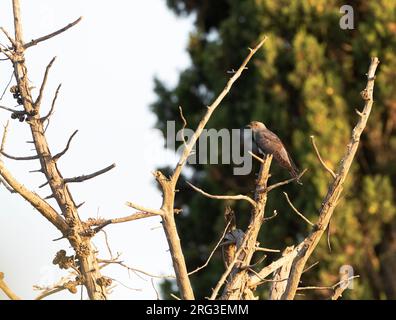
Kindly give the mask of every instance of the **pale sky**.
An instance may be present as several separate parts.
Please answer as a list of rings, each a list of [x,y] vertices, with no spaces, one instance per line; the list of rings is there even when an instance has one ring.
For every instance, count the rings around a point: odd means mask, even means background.
[[[189,65],[189,58],[185,50],[192,23],[192,19],[178,19],[166,8],[165,0],[130,1],[126,0],[109,1],[103,0],[45,0],[35,1],[21,0],[25,39],[29,40],[53,31],[83,15],[82,22],[65,33],[35,47],[30,48],[26,57],[31,84],[39,88],[46,65],[54,55],[58,57],[51,71],[42,110],[47,111],[57,84],[62,83],[55,113],[52,118],[47,136],[52,152],[56,153],[63,149],[73,130],[79,130],[68,153],[57,163],[65,178],[93,172],[114,163],[118,166],[108,173],[86,183],[70,185],[70,188],[77,203],[85,201],[85,205],[79,210],[82,219],[99,216],[109,218],[129,215],[134,211],[124,205],[127,200],[151,207],[159,207],[162,200],[151,173],[156,167],[172,162],[176,159],[164,149],[162,136],[153,127],[156,119],[147,106],[156,99],[153,90],[153,77],[157,75],[172,86],[177,82],[179,72]],[[56,252],[61,249],[73,252],[66,240],[52,242],[61,235],[55,228],[18,195],[12,195],[0,185],[0,271],[5,273],[5,281],[22,298],[31,299],[38,295],[32,285],[51,285],[67,273],[51,264]],[[173,274],[166,241],[158,217],[106,227],[112,251],[122,253],[121,259],[130,266],[155,274]],[[142,279],[118,266],[104,268],[103,274],[119,281],[109,299],[155,299],[156,295],[149,277]],[[49,188],[37,188],[45,181],[43,175],[27,171],[40,168],[37,161],[19,162],[5,159],[6,166],[19,181],[44,197],[50,194]],[[5,151],[13,155],[22,156],[34,154],[30,145],[24,142],[31,139],[27,124],[12,120]],[[11,0],[0,1],[0,25],[13,32]],[[10,62],[0,61],[0,94],[11,76]],[[104,246],[103,233],[93,238],[102,258],[110,257]],[[53,299],[79,299],[81,296],[63,292],[52,296]],[[8,112],[0,110],[0,129],[10,117]],[[8,92],[0,104],[11,107],[15,104]],[[158,289],[161,280],[154,280]],[[7,41],[0,36],[1,44]],[[0,291],[0,300],[5,297]],[[128,289],[122,285],[139,290]],[[54,200],[49,201],[55,206]]]

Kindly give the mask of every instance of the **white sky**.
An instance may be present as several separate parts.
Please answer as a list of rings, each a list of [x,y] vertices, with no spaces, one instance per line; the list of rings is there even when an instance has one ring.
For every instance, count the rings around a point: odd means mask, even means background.
[[[64,177],[90,173],[116,162],[117,167],[105,175],[81,184],[69,186],[77,203],[86,201],[80,212],[82,219],[98,216],[109,218],[129,215],[134,211],[124,205],[127,200],[151,207],[159,207],[162,200],[151,174],[156,167],[172,161],[174,157],[164,150],[162,137],[153,127],[155,118],[147,106],[156,99],[153,90],[153,78],[155,74],[170,84],[175,84],[179,72],[190,63],[185,51],[192,20],[178,19],[165,7],[165,0],[130,1],[126,0],[109,1],[101,0],[45,0],[35,1],[21,0],[25,39],[29,40],[53,31],[83,15],[82,22],[67,32],[28,50],[27,58],[31,83],[39,88],[45,67],[53,56],[57,58],[50,75],[42,112],[48,109],[54,90],[61,81],[62,85],[55,114],[52,118],[47,137],[53,153],[61,151],[73,130],[79,129],[69,151],[58,163]],[[33,299],[38,293],[32,289],[33,284],[48,285],[58,281],[65,273],[51,264],[56,252],[62,248],[72,253],[67,240],[52,242],[60,235],[58,231],[18,195],[11,195],[0,185],[0,271],[4,272],[6,281],[17,294],[26,299]],[[113,252],[122,252],[121,259],[131,266],[156,274],[169,274],[173,272],[165,238],[158,217],[106,227]],[[149,278],[144,281],[119,266],[103,269],[105,275],[119,280],[125,285],[142,291],[133,291],[118,284],[109,299],[155,299],[156,295]],[[28,170],[39,169],[38,161],[18,162],[5,159],[6,166],[20,181],[44,197],[50,194],[48,187],[37,189],[45,180],[42,174],[28,174]],[[20,156],[32,154],[31,145],[24,142],[31,139],[27,125],[14,120],[10,124],[5,152]],[[0,2],[0,25],[13,32],[11,0]],[[0,61],[0,92],[4,88],[11,74],[9,62]],[[109,258],[103,244],[103,234],[99,234],[94,241],[100,251],[100,257]],[[65,292],[52,296],[53,299],[78,299],[79,295]],[[0,104],[10,106],[15,104],[8,92]],[[10,114],[0,109],[0,124],[5,124]],[[5,297],[0,291],[0,300]],[[2,44],[7,41],[0,37]],[[158,288],[160,280],[155,280]]]

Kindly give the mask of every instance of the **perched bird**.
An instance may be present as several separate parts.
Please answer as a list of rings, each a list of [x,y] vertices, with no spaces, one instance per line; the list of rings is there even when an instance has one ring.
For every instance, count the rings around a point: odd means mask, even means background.
[[[262,122],[256,121],[252,121],[247,127],[252,130],[253,136],[254,141],[258,148],[260,153],[265,154],[272,154],[274,159],[277,161],[280,166],[288,170],[293,178],[297,178],[299,175],[299,171],[290,156],[283,144],[277,135],[270,131]],[[298,178],[296,183],[302,184]]]

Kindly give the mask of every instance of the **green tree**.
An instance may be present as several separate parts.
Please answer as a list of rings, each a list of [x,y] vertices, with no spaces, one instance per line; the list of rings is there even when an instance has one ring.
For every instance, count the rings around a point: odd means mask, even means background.
[[[331,164],[338,164],[349,138],[351,129],[357,118],[355,109],[363,105],[359,93],[365,86],[365,75],[370,56],[377,55],[381,61],[376,84],[374,109],[360,146],[359,153],[347,182],[342,200],[332,220],[331,233],[332,253],[328,249],[324,238],[309,262],[321,261],[318,265],[302,276],[303,285],[330,285],[338,281],[340,267],[345,264],[353,266],[355,273],[362,277],[354,283],[354,290],[347,291],[344,296],[351,298],[381,298],[396,299],[396,242],[395,203],[396,171],[396,84],[394,80],[396,73],[396,1],[353,1],[354,17],[354,30],[342,30],[339,25],[343,1],[329,0],[305,0],[295,1],[273,0],[201,0],[168,0],[168,6],[179,15],[195,14],[195,30],[191,33],[188,49],[192,63],[190,67],[182,72],[176,88],[169,88],[159,80],[155,81],[158,101],[151,106],[158,118],[157,125],[166,135],[166,120],[180,120],[178,105],[182,106],[189,127],[195,128],[206,106],[223,87],[229,76],[226,72],[237,66],[246,54],[246,47],[251,46],[264,34],[270,37],[264,48],[213,116],[208,125],[213,128],[241,128],[252,120],[261,120],[284,140],[300,167],[310,169],[303,179],[305,186],[289,185],[270,195],[267,207],[267,216],[276,208],[279,215],[263,226],[259,241],[265,246],[281,249],[294,243],[309,231],[309,227],[293,215],[281,192],[287,191],[296,205],[309,219],[314,221],[331,177],[322,168],[310,145],[310,134],[315,136],[322,155]],[[190,270],[204,263],[224,227],[224,206],[232,206],[236,213],[238,226],[243,226],[246,221],[248,209],[244,203],[226,203],[204,198],[181,183],[176,203],[185,210],[176,218],[187,263]],[[254,188],[254,172],[247,176],[233,176],[231,165],[209,165],[199,164],[193,166],[192,182],[211,193],[249,193]],[[192,282],[197,298],[208,296],[225,268],[219,251],[206,269],[192,276]],[[273,164],[271,181],[279,181],[289,176]],[[305,298],[322,298],[328,296],[326,292],[305,292]],[[170,283],[164,283],[164,292],[171,291]],[[273,259],[277,255],[269,255],[265,261]],[[262,298],[266,298],[266,290],[262,290]]]

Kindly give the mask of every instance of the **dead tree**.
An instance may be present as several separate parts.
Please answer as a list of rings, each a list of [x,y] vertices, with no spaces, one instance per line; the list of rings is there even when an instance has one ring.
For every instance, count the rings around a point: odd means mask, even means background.
[[[298,288],[299,282],[307,261],[316,247],[327,227],[341,196],[343,185],[358,148],[360,137],[366,125],[373,103],[373,93],[375,74],[379,61],[377,57],[372,57],[367,75],[368,79],[366,88],[360,93],[365,103],[362,113],[358,111],[359,120],[352,132],[352,136],[336,173],[325,164],[312,137],[312,144],[319,160],[332,177],[326,196],[319,211],[319,216],[316,223],[312,223],[300,212],[294,207],[286,193],[286,199],[293,210],[297,214],[312,227],[312,232],[301,242],[295,246],[286,248],[283,252],[282,257],[258,271],[254,270],[251,261],[254,252],[260,250],[256,241],[258,233],[265,219],[264,213],[267,194],[272,190],[294,180],[290,179],[267,187],[271,157],[267,157],[263,160],[254,156],[262,163],[259,176],[256,182],[256,188],[255,199],[248,199],[244,196],[239,196],[234,200],[247,200],[253,206],[249,225],[240,241],[240,245],[235,255],[234,261],[230,264],[214,289],[210,298],[215,299],[220,289],[224,285],[221,299],[253,299],[255,290],[259,285],[269,281],[273,283],[270,293],[270,299],[294,299],[296,291],[308,288]],[[309,287],[313,289],[321,288],[332,289],[334,293],[331,299],[336,299],[341,296],[346,284],[350,282],[353,278],[347,278],[330,287]],[[212,196],[195,187],[196,191],[212,198],[222,199],[221,196]],[[266,278],[272,274],[274,274],[272,279]]]
[[[33,143],[36,154],[28,157],[17,157],[8,155],[3,148],[6,138],[6,129],[4,133],[1,148],[1,155],[18,161],[39,159],[40,167],[35,171],[43,174],[46,181],[42,186],[49,185],[52,194],[44,198],[31,191],[18,182],[0,159],[0,174],[2,181],[10,191],[17,193],[25,199],[42,215],[59,230],[63,238],[67,238],[75,252],[74,256],[66,256],[64,251],[59,251],[53,262],[63,268],[72,268],[78,271],[75,281],[74,290],[76,285],[85,285],[90,299],[105,299],[107,295],[106,288],[112,281],[101,275],[97,253],[91,243],[91,238],[95,233],[81,219],[78,213],[78,206],[74,201],[68,187],[69,183],[84,181],[111,170],[115,164],[89,175],[70,178],[64,178],[57,166],[57,161],[69,150],[70,144],[77,131],[71,136],[64,150],[54,154],[50,151],[45,132],[45,125],[49,120],[53,111],[60,87],[56,90],[51,108],[48,114],[44,116],[41,115],[42,100],[50,69],[56,58],[51,60],[45,71],[38,96],[34,98],[31,89],[28,78],[28,70],[25,63],[25,51],[31,47],[62,33],[77,24],[81,18],[54,32],[27,42],[23,39],[23,33],[19,0],[12,0],[13,8],[14,28],[15,32],[13,38],[7,31],[2,29],[11,44],[7,47],[0,47],[1,52],[12,64],[16,85],[11,90],[19,105],[24,109],[20,111],[16,111],[10,108],[2,108],[12,112],[12,118],[18,118],[21,122],[25,121],[30,128]],[[55,209],[47,200],[54,198],[60,210]]]
[[[360,118],[352,132],[352,136],[344,156],[340,162],[339,167],[336,173],[324,162],[312,137],[312,144],[320,162],[332,177],[327,194],[319,211],[319,217],[316,223],[309,221],[292,203],[286,193],[285,196],[287,201],[295,213],[312,227],[312,232],[298,245],[286,248],[283,252],[282,257],[258,271],[254,270],[257,264],[250,263],[255,252],[275,250],[260,248],[257,238],[262,225],[266,220],[264,215],[267,196],[270,191],[300,178],[307,171],[305,170],[298,177],[267,186],[272,156],[268,156],[263,159],[253,155],[262,164],[256,184],[255,199],[245,195],[212,195],[190,184],[193,189],[207,197],[214,199],[227,200],[241,200],[249,202],[252,206],[250,223],[245,231],[239,233],[239,239],[234,239],[237,246],[233,261],[228,261],[226,270],[213,290],[210,299],[216,299],[221,288],[224,289],[219,299],[255,299],[254,292],[259,285],[266,282],[273,282],[270,294],[270,299],[294,299],[297,290],[301,290],[298,285],[308,259],[316,247],[327,227],[341,195],[344,183],[357,150],[361,135],[365,127],[372,108],[375,72],[379,62],[378,58],[373,57],[369,68],[367,85],[361,94],[365,102],[363,112],[356,111]],[[159,213],[153,210],[147,211],[151,214],[160,214],[163,218],[165,231],[170,247],[178,284],[183,299],[190,299],[195,298],[188,277],[183,256],[180,247],[180,243],[174,218],[174,210],[173,206],[176,183],[186,159],[190,153],[202,130],[214,110],[213,105],[216,107],[224,95],[224,90],[211,107],[206,112],[192,138],[185,147],[182,157],[175,169],[174,173],[169,179],[160,172],[156,172],[155,176],[163,191],[164,201]],[[331,287],[312,287],[332,289],[334,293],[331,299],[337,299],[342,293],[345,288],[345,283],[349,283],[355,277],[344,279]],[[251,53],[245,62],[230,81],[240,74],[253,53],[264,43],[262,41],[255,49],[251,49]],[[273,279],[266,278],[274,273]],[[225,89],[229,90],[229,83]],[[182,117],[185,126],[186,120]]]
[[[195,144],[199,138],[203,130],[213,113],[228,93],[234,83],[241,75],[250,60],[253,56],[262,46],[266,40],[265,38],[254,48],[249,48],[250,52],[240,67],[228,81],[224,89],[211,105],[207,107],[206,113],[204,115],[194,133],[187,143],[185,142],[182,154],[172,174],[169,178],[159,171],[154,172],[154,176],[161,188],[163,199],[162,205],[160,209],[145,208],[137,204],[130,202],[127,205],[140,211],[138,218],[148,217],[156,215],[161,216],[163,226],[168,243],[175,273],[176,279],[182,299],[186,299],[190,300],[194,299],[194,295],[182,250],[175,220],[175,214],[179,210],[173,206],[176,192],[176,187],[182,170]],[[135,220],[136,214],[125,218],[124,217],[123,221]],[[186,123],[181,110],[180,111],[185,127]],[[110,220],[108,224],[112,223]]]

